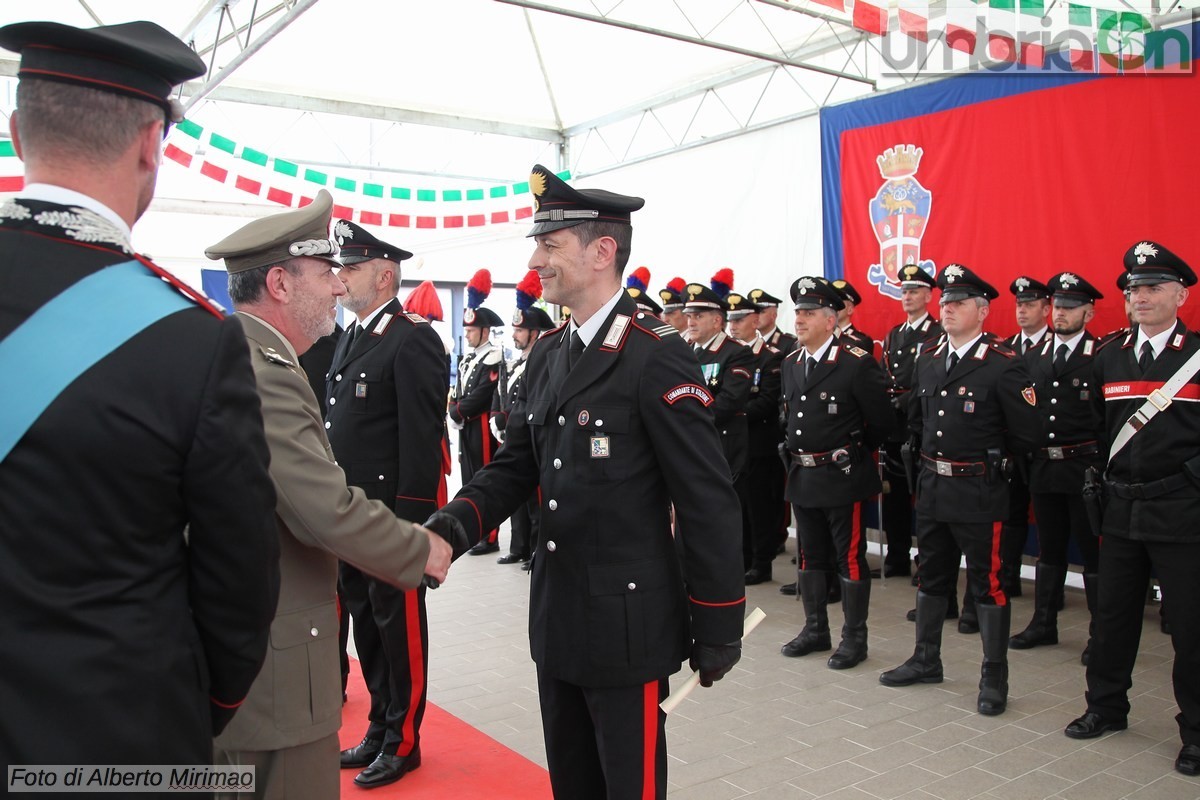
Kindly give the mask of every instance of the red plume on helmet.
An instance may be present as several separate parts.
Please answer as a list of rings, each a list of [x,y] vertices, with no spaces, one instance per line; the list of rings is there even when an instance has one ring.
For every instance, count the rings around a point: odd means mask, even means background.
[[[542,295],[542,286],[540,278],[537,272],[531,269],[521,281],[516,285],[516,302],[517,308],[523,311],[528,310]]]
[[[444,319],[442,307],[433,282],[426,280],[413,289],[404,302],[404,307],[407,312],[417,314],[431,321],[436,320],[440,321]]]
[[[731,292],[734,280],[734,275],[732,269],[728,268],[722,268],[713,275],[710,281],[710,285],[714,292],[723,300]]]
[[[472,308],[479,308],[490,294],[492,287],[491,272],[487,269],[479,269],[468,282],[467,291],[467,307]]]
[[[686,287],[686,283],[682,277],[675,277],[667,284],[667,288],[673,292],[681,296],[684,294]]]
[[[644,266],[640,266],[631,273],[626,279],[626,288],[635,288],[645,292],[650,283],[651,277],[650,271]]]

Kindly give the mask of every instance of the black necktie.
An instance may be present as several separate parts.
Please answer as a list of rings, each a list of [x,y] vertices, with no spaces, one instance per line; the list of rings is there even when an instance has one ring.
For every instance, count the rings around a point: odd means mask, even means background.
[[[1030,348],[1033,344],[1031,338],[1025,337],[1022,342],[1021,352],[1023,356]]]
[[[808,381],[816,367],[816,359],[810,355],[806,360],[805,367],[805,380]]]
[[[959,355],[955,352],[951,352],[948,359],[947,364],[947,376],[951,373],[959,361]]]
[[[572,370],[579,358],[583,353],[585,348],[581,338],[577,331],[572,333],[570,345],[568,353],[568,370]]]
[[[1064,344],[1060,344],[1056,351],[1054,363],[1054,368],[1056,372],[1061,372],[1064,367],[1068,357],[1069,347]]]
[[[1143,374],[1147,372],[1154,359],[1153,349],[1149,339],[1143,343],[1140,352],[1140,356],[1138,362],[1140,369]]]
[[[356,323],[352,323],[349,331],[349,335],[347,347],[347,353],[352,348],[359,334],[361,327]]]

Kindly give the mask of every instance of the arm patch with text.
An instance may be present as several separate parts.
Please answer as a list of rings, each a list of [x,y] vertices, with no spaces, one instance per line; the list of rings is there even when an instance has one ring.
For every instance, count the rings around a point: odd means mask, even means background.
[[[663,395],[664,401],[669,405],[674,405],[679,399],[686,398],[692,398],[700,402],[703,406],[707,407],[714,401],[711,395],[704,387],[694,384],[683,384],[673,388]]]

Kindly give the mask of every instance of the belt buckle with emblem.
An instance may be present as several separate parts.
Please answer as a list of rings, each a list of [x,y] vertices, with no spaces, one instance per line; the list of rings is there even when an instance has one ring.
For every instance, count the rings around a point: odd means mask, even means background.
[[[802,466],[807,467],[812,467],[816,466],[815,458],[809,454],[799,454],[798,458]]]
[[[947,461],[939,460],[936,463],[936,470],[938,475],[945,476],[952,476],[953,472],[951,463]]]
[[[1064,460],[1064,452],[1062,446],[1057,447],[1048,447],[1047,450],[1048,458],[1052,460]]]

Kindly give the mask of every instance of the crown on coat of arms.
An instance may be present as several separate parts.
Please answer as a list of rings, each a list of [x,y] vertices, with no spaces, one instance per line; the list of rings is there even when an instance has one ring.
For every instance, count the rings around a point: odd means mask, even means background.
[[[887,149],[876,159],[881,173],[884,178],[897,178],[911,176],[916,172],[923,154],[923,149],[914,145],[899,145]]]

